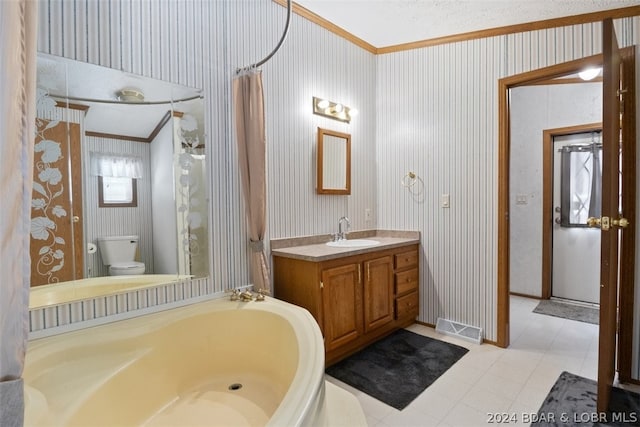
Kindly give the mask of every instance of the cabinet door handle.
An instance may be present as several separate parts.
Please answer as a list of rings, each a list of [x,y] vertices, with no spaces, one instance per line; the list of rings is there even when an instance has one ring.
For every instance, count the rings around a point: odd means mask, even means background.
[[[358,283],[361,283],[361,267],[362,266],[358,265]]]
[[[370,264],[367,264],[367,280],[369,283],[371,279],[370,278]]]

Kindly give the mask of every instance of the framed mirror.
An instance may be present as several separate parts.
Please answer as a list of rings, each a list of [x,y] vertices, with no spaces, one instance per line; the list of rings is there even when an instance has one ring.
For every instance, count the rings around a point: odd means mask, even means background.
[[[56,56],[38,53],[36,134],[34,145],[34,177],[31,219],[31,309],[156,285],[182,279],[207,277],[209,273],[208,222],[208,194],[205,146],[204,102],[201,90]],[[104,203],[105,198],[116,202]]]
[[[349,195],[351,191],[351,138],[350,134],[343,133],[322,128],[318,128],[317,135],[317,194],[326,194]]]

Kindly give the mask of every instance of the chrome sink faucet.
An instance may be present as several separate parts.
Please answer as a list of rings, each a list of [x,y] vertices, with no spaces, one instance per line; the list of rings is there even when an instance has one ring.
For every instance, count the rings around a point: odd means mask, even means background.
[[[338,224],[338,232],[335,237],[335,240],[345,240],[346,238],[346,233],[350,228],[350,221],[348,217],[344,216],[339,219]],[[346,223],[346,228],[343,232],[343,223]]]

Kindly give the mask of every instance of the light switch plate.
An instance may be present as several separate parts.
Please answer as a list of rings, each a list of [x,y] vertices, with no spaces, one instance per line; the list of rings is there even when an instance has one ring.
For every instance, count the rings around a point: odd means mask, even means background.
[[[450,206],[450,198],[449,194],[442,194],[441,197],[441,207],[444,208],[449,208]]]

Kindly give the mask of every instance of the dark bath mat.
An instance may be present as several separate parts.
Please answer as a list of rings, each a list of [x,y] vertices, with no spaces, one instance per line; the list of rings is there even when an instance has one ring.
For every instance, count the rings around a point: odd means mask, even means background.
[[[538,420],[531,425],[533,426],[625,426],[640,425],[640,394],[614,387],[612,390],[609,411],[606,415],[606,419],[600,417],[596,410],[597,383],[593,380],[584,378],[564,371],[555,383],[538,412]]]
[[[594,324],[599,324],[599,309],[595,308],[560,302],[552,300],[542,300],[532,312],[542,314]]]
[[[401,329],[342,361],[326,369],[326,373],[399,410],[405,407],[464,355],[468,349]]]

